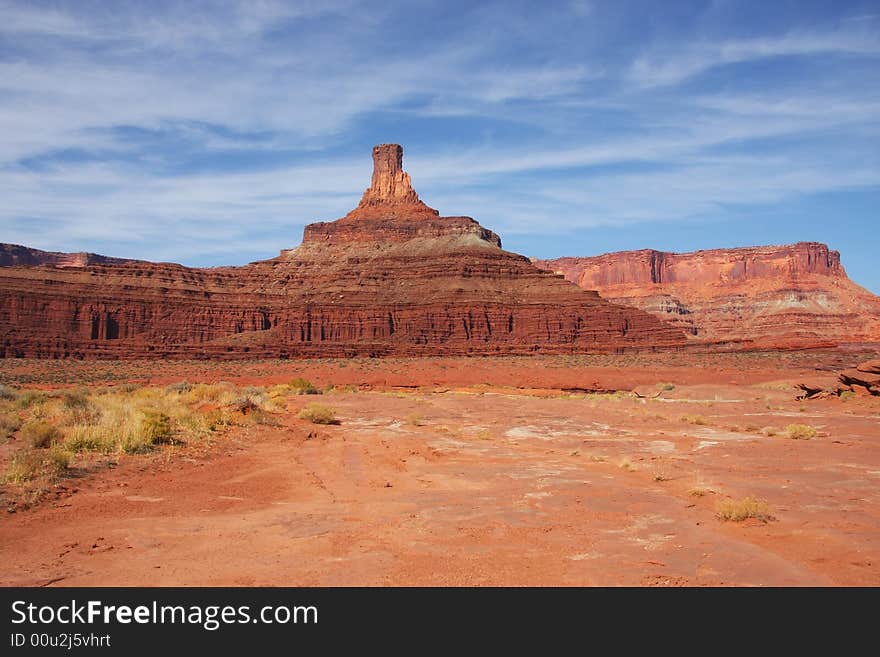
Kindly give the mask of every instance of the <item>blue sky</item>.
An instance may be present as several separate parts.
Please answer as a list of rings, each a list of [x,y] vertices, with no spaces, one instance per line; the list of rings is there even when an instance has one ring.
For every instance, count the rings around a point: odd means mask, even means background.
[[[405,145],[405,165],[422,199],[445,215],[467,214],[500,234],[506,248],[531,256],[587,255],[648,247],[674,251],[820,240],[839,250],[852,279],[880,293],[880,238],[880,6],[874,2],[626,2],[359,2],[348,0],[305,2],[0,2],[0,240],[54,250],[80,250],[196,265],[241,264],[297,245],[305,223],[339,217],[355,205],[370,178],[370,146],[387,141]]]

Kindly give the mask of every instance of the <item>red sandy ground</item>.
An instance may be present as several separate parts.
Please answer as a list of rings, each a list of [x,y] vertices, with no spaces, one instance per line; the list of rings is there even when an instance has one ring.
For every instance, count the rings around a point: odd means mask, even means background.
[[[319,383],[355,383],[371,390],[327,394],[317,399],[336,408],[341,425],[318,428],[295,417],[299,408],[316,397],[291,397],[280,427],[239,427],[213,446],[122,457],[117,466],[65,484],[66,489],[34,509],[0,517],[0,585],[880,585],[880,398],[799,402],[789,384],[877,355],[798,352],[687,357],[673,355],[526,359],[463,359],[223,363],[91,363],[11,361],[0,362],[0,379],[36,385],[123,377],[156,382],[210,380],[268,383],[303,376]],[[775,521],[722,522],[715,515],[718,501],[747,496],[766,500]],[[562,394],[560,388],[624,388],[655,396],[660,382],[676,385],[653,400],[630,396]],[[792,423],[810,424],[820,432],[812,441],[756,433],[761,426],[781,429]],[[702,416],[707,424],[685,422],[683,415]]]

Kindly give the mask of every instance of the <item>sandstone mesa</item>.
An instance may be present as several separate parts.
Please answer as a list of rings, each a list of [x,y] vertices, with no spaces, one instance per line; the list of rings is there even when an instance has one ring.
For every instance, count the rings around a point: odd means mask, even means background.
[[[526,257],[502,250],[500,238],[469,217],[443,217],[420,200],[402,166],[402,148],[392,143],[373,148],[373,178],[356,209],[339,220],[307,225],[301,246],[281,252],[278,257],[240,267],[190,268],[174,264],[115,259],[92,255],[47,253],[7,244],[0,251],[0,356],[56,358],[209,358],[402,356],[594,353],[679,347],[686,342],[682,331],[641,310],[608,302],[594,292],[582,290],[553,273],[539,270]]]
[[[569,257],[534,262],[538,266],[561,274],[584,289],[594,290],[610,301],[641,309],[683,329],[688,334],[690,342],[718,347],[748,349],[809,348],[855,343],[880,342],[880,298],[850,280],[840,262],[840,254],[819,243],[803,242],[791,245],[709,250],[681,254],[649,250],[619,252],[593,257]]]

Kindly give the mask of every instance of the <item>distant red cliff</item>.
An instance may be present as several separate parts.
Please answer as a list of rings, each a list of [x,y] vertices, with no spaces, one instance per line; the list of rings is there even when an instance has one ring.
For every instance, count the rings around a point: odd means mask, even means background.
[[[744,347],[799,347],[880,341],[880,298],[852,282],[841,265],[840,254],[819,243],[804,242],[790,245],[708,250],[681,254],[647,250],[612,253],[593,257],[570,257],[534,262],[537,266],[561,274],[584,289],[596,290],[603,298],[642,309],[684,329],[694,341]]]
[[[109,257],[85,252],[70,253],[56,252],[49,252],[13,244],[0,243],[0,267],[25,266],[35,266],[48,265],[58,267],[83,267],[95,264],[120,264],[133,261],[125,259]]]

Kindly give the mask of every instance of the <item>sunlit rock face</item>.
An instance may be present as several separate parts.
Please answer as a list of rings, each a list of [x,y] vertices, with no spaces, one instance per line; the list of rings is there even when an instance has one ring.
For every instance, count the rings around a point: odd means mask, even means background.
[[[586,258],[570,257],[535,262],[537,266],[559,273],[584,289],[598,291],[603,298],[644,310],[683,329],[692,341],[746,348],[754,347],[797,348],[880,341],[880,298],[852,282],[841,265],[840,254],[819,243],[803,242],[789,245],[709,250],[681,254],[647,250],[621,252]]]
[[[32,250],[28,258],[8,259],[0,269],[0,354],[7,356],[68,357],[153,357],[210,358],[477,355],[552,353],[593,353],[676,348],[686,343],[683,332],[638,309],[615,305],[564,280],[562,276],[536,268],[526,257],[502,250],[500,237],[469,217],[443,217],[420,200],[402,166],[402,147],[385,143],[373,149],[373,179],[357,208],[339,220],[306,225],[301,246],[281,251],[278,257],[240,267],[193,269],[174,264],[104,259],[41,257]]]

